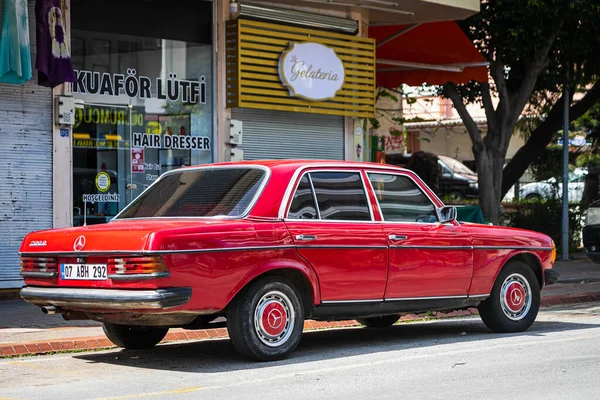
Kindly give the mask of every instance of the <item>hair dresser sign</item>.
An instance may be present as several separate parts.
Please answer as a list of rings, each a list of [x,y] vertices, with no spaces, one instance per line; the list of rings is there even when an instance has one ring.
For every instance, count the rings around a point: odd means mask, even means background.
[[[283,53],[279,62],[279,73],[281,81],[290,90],[290,95],[313,101],[320,101],[334,98],[336,94],[344,84],[345,74],[343,63],[332,48],[316,43],[294,43]]]

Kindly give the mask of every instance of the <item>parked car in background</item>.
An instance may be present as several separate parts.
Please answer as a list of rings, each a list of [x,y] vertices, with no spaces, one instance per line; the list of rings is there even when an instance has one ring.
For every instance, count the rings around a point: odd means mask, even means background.
[[[587,211],[586,219],[583,230],[583,242],[585,250],[589,258],[596,263],[600,263],[600,199],[591,203]]]
[[[107,337],[118,346],[133,349],[151,348],[162,340],[172,326],[195,329],[215,327],[217,317],[225,317],[230,338],[237,351],[256,360],[276,360],[291,354],[300,341],[305,319],[330,320],[356,319],[368,327],[381,328],[391,326],[405,313],[449,310],[477,307],[484,324],[495,332],[520,332],[529,328],[538,314],[541,288],[558,280],[558,273],[552,269],[557,251],[550,237],[540,233],[513,228],[456,222],[456,208],[447,206],[411,171],[383,164],[322,161],[279,160],[213,164],[167,171],[109,223],[35,232],[26,236],[20,248],[24,286],[20,296],[49,314],[62,314],[67,319],[89,319],[102,322]]]
[[[475,172],[458,160],[447,156],[436,155],[438,160],[439,174],[439,190],[436,194],[443,198],[448,197],[454,200],[459,200],[478,197],[478,180],[476,172]],[[400,157],[394,157],[394,165],[406,167],[413,154],[407,154]]]
[[[551,178],[540,182],[535,182],[523,185],[519,190],[519,195],[520,199],[531,200],[547,200],[551,198],[560,198],[562,195],[562,183],[557,184],[555,178]],[[580,168],[578,168],[569,173],[568,196],[569,202],[581,202],[585,181],[585,177],[587,174],[587,170]]]
[[[459,200],[467,198],[478,198],[478,178],[476,173],[459,161],[450,157],[438,155],[438,163],[441,169],[440,184],[440,194],[442,197],[447,196],[455,200]]]

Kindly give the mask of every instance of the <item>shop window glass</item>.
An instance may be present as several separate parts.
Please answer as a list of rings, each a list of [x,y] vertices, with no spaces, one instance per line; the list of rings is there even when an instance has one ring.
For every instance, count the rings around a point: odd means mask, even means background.
[[[392,221],[415,222],[428,223],[437,222],[438,220],[434,205],[412,180],[405,176],[398,175],[370,173],[368,175],[374,189],[383,217],[384,221]]]
[[[371,219],[367,198],[364,189],[362,181],[358,172],[316,172],[310,174],[314,187],[320,213],[321,219],[330,220],[338,220],[367,221]]]
[[[138,10],[135,20],[128,20],[122,15],[104,19],[102,23],[86,22],[86,16],[94,15],[97,6],[89,2],[74,0],[72,4],[72,58],[77,80],[73,85],[73,95],[82,105],[76,109],[72,138],[73,144],[73,183],[74,225],[81,225],[86,213],[88,224],[107,222],[121,211],[164,173],[178,167],[212,163],[212,81],[213,77],[210,29],[200,29],[203,22],[199,20],[197,29],[178,23],[176,11],[170,9],[164,16],[164,25],[170,29],[148,26],[150,21],[163,20],[157,17],[164,8],[164,3],[153,0],[127,5]],[[210,5],[189,3],[180,7],[203,7],[210,11]],[[181,10],[181,18],[186,18],[193,10]]]

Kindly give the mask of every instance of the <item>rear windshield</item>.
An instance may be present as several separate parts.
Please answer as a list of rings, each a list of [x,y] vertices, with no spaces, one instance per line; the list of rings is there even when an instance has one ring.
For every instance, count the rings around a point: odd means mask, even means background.
[[[244,215],[251,204],[265,178],[266,174],[264,170],[253,168],[228,168],[222,169],[192,170],[172,173],[163,177],[140,196],[116,218],[118,219],[164,217],[217,217],[221,216],[236,217]]]

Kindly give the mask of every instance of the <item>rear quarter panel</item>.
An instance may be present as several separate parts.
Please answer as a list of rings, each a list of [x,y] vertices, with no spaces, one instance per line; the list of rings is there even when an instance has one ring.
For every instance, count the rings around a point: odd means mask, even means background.
[[[318,281],[313,269],[298,255],[288,231],[283,222],[260,222],[240,221],[239,224],[229,225],[228,230],[220,232],[189,233],[159,232],[152,239],[155,250],[165,252],[163,256],[172,274],[170,284],[176,286],[190,286],[193,290],[191,301],[179,309],[200,310],[204,312],[215,312],[224,309],[235,295],[251,281],[260,275],[272,270],[286,268],[297,270],[306,276],[312,288],[315,303],[319,301]]]

